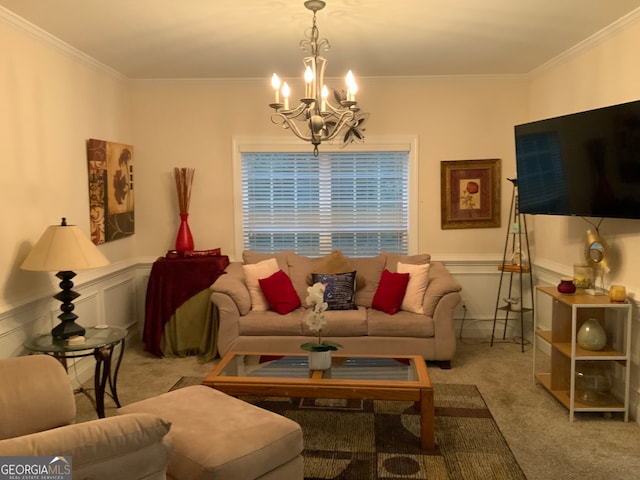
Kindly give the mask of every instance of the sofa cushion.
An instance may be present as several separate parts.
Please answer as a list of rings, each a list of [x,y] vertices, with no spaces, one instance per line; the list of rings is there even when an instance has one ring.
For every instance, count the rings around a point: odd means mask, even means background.
[[[386,257],[386,268],[392,272],[397,272],[397,267],[398,263],[411,264],[417,265],[430,263],[431,259],[430,254],[404,255],[393,253],[383,253]]]
[[[289,269],[288,273],[290,278],[303,305],[306,305],[307,289],[308,287],[307,278],[309,274],[314,272],[323,262],[326,257],[313,258],[293,253],[289,253],[287,256],[288,267]]]
[[[316,266],[314,272],[326,274],[356,271],[356,291],[360,290],[365,287],[367,282],[366,277],[354,268],[351,260],[344,256],[342,252],[337,250],[324,257],[322,263]],[[314,283],[311,272],[307,277],[308,286]]]
[[[341,310],[325,311],[325,317],[326,323],[322,330],[322,337],[339,337],[362,336],[367,335],[367,309],[363,307],[357,307],[357,309],[351,310]],[[315,336],[315,333],[310,331],[303,317],[302,326],[304,336]]]
[[[372,308],[382,311],[390,315],[397,313],[399,311],[403,301],[409,280],[410,273],[393,273],[386,269],[382,273],[379,285],[372,302]]]
[[[417,314],[401,310],[396,314],[392,316],[384,312],[373,309],[368,309],[367,323],[369,336],[390,337],[406,337],[429,338],[434,336],[435,332],[433,318],[421,314]]]
[[[243,265],[246,283],[251,297],[251,309],[257,311],[265,311],[269,309],[269,304],[263,292],[259,283],[259,279],[263,278],[267,278],[278,271],[279,267],[275,258],[270,258],[254,264],[249,264]]]
[[[420,314],[424,314],[423,302],[428,283],[428,275],[430,264],[417,265],[407,264],[398,262],[398,273],[410,273],[409,280],[405,294],[402,302],[401,309],[410,312]]]
[[[320,283],[325,285],[324,300],[328,305],[328,310],[350,310],[355,309],[354,297],[355,291],[356,271],[331,274],[313,273],[312,276],[313,283]]]
[[[285,315],[281,315],[274,311],[250,311],[247,315],[239,317],[239,322],[238,326],[240,335],[255,336],[284,335],[302,335],[302,325],[304,322],[304,316],[307,310],[300,308]]]
[[[279,268],[283,270],[285,273],[289,274],[288,269],[287,258],[288,254],[293,253],[290,251],[284,251],[273,254],[273,253],[264,254],[255,252],[251,250],[245,250],[242,255],[244,264],[254,264],[273,258],[275,258],[278,264]]]
[[[282,315],[287,314],[296,309],[302,306],[299,298],[288,275],[283,270],[279,270],[269,277],[263,279],[259,279],[259,283],[265,297],[271,309]]]
[[[72,383],[61,363],[50,355],[29,355],[3,359],[0,363],[0,439],[16,437],[73,423],[76,416],[76,407]]]
[[[148,413],[137,413],[79,423],[71,425],[0,441],[0,455],[72,456],[73,478],[113,478],[114,473],[123,470],[126,474],[126,478],[146,478],[165,469],[171,455],[171,444],[163,438],[170,430],[171,424],[158,416]]]
[[[364,288],[356,290],[355,303],[360,306],[371,307],[374,296],[378,286],[381,275],[386,263],[386,255],[379,255],[375,257],[357,258],[350,259],[351,262],[358,275],[364,277],[366,281]]]

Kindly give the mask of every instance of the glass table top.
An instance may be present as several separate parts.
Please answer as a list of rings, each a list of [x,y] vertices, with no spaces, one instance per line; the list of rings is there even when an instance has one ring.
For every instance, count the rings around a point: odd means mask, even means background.
[[[124,339],[127,334],[127,329],[110,326],[106,328],[87,327],[85,334],[85,343],[78,345],[69,345],[63,340],[55,338],[50,334],[43,334],[30,339],[24,343],[25,348],[35,352],[54,353],[62,353],[77,352],[85,350],[90,350],[118,343]]]
[[[416,368],[413,359],[404,357],[400,359],[333,355],[331,368],[322,372],[322,378],[360,380],[408,381],[414,381],[418,379]],[[306,354],[283,356],[235,354],[228,364],[219,372],[219,376],[263,378],[309,378],[313,372],[309,370],[308,358]]]

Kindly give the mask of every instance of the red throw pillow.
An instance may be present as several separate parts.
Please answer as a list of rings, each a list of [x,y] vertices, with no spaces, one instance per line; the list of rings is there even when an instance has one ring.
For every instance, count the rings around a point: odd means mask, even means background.
[[[282,270],[279,271],[266,278],[258,280],[259,284],[268,303],[271,309],[282,315],[284,315],[300,307],[301,303],[297,293],[288,275]]]
[[[372,308],[385,312],[390,315],[397,313],[400,309],[407,287],[409,280],[409,273],[393,273],[386,269],[382,273],[380,281],[372,302]]]

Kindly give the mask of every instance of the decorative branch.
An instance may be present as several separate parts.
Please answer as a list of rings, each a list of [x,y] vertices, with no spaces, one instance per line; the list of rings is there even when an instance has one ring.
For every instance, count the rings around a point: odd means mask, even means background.
[[[194,168],[179,168],[174,168],[174,173],[177,191],[180,214],[187,214],[189,210],[192,183],[195,170]]]

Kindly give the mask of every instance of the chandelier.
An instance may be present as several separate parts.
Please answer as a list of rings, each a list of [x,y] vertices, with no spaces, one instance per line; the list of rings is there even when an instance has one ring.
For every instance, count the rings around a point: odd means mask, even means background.
[[[329,98],[329,90],[323,81],[327,60],[318,53],[322,50],[327,51],[330,47],[328,40],[320,37],[316,21],[316,12],[325,7],[325,0],[308,0],[303,3],[307,9],[313,11],[313,24],[305,39],[300,42],[301,48],[312,55],[305,58],[303,62],[305,66],[304,78],[305,88],[304,96],[296,107],[291,109],[289,103],[291,89],[286,82],[282,83],[277,74],[273,73],[272,86],[275,91],[275,102],[268,105],[276,111],[272,115],[272,122],[290,130],[299,138],[314,145],[313,155],[318,157],[318,146],[324,141],[329,141],[341,135],[341,146],[364,138],[362,125],[369,115],[361,113],[356,101],[357,85],[351,70],[346,75],[347,92],[333,90],[333,103]]]

